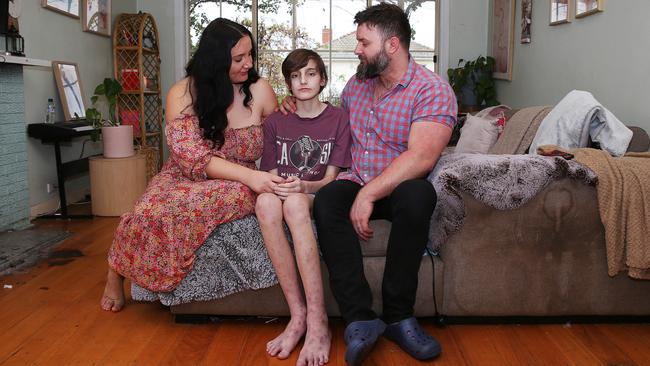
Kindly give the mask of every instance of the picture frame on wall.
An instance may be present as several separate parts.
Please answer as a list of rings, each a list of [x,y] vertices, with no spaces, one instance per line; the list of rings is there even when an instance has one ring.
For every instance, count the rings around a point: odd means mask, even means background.
[[[550,0],[550,16],[549,25],[555,25],[564,24],[570,22],[571,4],[571,0]]]
[[[532,0],[522,0],[522,4],[521,9],[522,13],[521,18],[521,35],[520,40],[522,44],[526,44],[531,43],[532,39],[531,35],[532,21]]]
[[[604,0],[576,0],[576,13],[575,17],[580,18],[594,14],[603,11],[603,4]]]
[[[52,67],[66,122],[85,117],[85,107],[83,89],[81,83],[79,70],[76,63],[60,61],[52,61]]]
[[[111,36],[111,0],[82,0],[82,25],[83,31],[93,33],[104,36],[109,37]]]
[[[79,0],[41,0],[42,7],[46,8],[64,15],[79,19],[80,15]]]
[[[515,26],[515,0],[494,0],[493,11],[491,15],[492,32],[491,37],[491,55],[495,60],[495,70],[492,76],[496,79],[512,80],[513,54]]]

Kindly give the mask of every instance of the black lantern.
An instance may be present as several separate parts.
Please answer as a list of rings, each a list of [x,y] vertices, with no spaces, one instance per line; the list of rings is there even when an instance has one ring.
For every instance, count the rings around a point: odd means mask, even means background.
[[[24,39],[19,33],[16,28],[12,25],[9,29],[5,35],[5,39],[6,51],[15,56],[25,56],[24,51]]]

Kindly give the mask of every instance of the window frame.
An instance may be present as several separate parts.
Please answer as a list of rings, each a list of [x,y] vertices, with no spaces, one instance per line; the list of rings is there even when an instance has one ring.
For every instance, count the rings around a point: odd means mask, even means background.
[[[434,55],[434,71],[442,77],[446,79],[446,73],[440,73],[440,70],[447,70],[449,63],[448,57],[449,43],[449,21],[450,13],[449,4],[450,0],[435,0],[435,6],[436,22]],[[176,80],[182,79],[185,74],[184,69],[189,59],[190,46],[189,11],[188,0],[174,0],[174,11],[180,21],[175,22],[175,37],[176,63],[175,74]],[[258,0],[252,0],[251,17],[253,26],[251,31],[256,41],[258,37]],[[373,0],[366,0],[366,6],[370,6]],[[330,26],[331,24],[331,8],[332,4],[330,0]],[[331,73],[331,62],[328,62],[328,69]],[[329,52],[331,61],[331,55],[332,51],[330,48]],[[260,53],[258,48],[258,58]]]

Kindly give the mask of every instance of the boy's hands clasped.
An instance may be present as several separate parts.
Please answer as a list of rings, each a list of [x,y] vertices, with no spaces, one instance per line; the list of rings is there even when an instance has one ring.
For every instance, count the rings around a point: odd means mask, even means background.
[[[283,202],[290,194],[297,193],[306,193],[306,186],[304,181],[295,176],[291,176],[286,179],[269,172],[259,171],[254,171],[251,175],[250,182],[246,183],[253,191],[259,194],[264,193],[275,193]]]
[[[306,191],[304,182],[299,178],[295,176],[290,176],[284,180],[284,182],[279,184],[275,187],[274,192],[280,199],[284,201],[290,194],[295,193],[305,193]]]

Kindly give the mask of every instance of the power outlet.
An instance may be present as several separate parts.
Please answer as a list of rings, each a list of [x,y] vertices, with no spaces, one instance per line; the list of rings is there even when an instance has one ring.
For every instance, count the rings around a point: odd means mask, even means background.
[[[48,183],[46,185],[46,190],[48,194],[52,194],[56,189],[56,186],[54,184]]]

